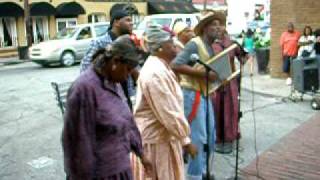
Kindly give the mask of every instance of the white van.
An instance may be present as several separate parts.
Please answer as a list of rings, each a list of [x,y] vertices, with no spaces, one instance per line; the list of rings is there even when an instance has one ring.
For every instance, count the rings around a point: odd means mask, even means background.
[[[42,42],[38,44],[32,45],[29,50],[30,59],[34,62],[43,66],[47,66],[51,64],[60,64],[64,66],[69,66],[73,65],[76,61],[80,61],[88,49],[90,45],[91,41],[97,38],[106,34],[109,26],[109,22],[98,22],[100,23],[87,24],[83,24],[67,28],[58,33],[56,37],[52,40]]]
[[[138,36],[136,37],[141,38],[146,28],[149,23],[155,23],[163,26],[167,26],[172,30],[174,26],[178,21],[182,21],[189,25],[190,27],[194,27],[199,21],[199,15],[197,14],[153,14],[155,15],[146,16],[139,24],[137,28],[133,32]]]

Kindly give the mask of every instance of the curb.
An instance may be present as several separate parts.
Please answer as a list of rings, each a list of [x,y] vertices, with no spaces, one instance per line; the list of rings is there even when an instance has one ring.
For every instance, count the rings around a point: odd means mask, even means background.
[[[28,62],[32,62],[28,60],[27,61],[23,60],[20,60],[16,61],[18,60],[14,60],[12,61],[7,61],[1,62],[0,60],[0,67],[3,66],[8,66],[13,65],[20,64]]]

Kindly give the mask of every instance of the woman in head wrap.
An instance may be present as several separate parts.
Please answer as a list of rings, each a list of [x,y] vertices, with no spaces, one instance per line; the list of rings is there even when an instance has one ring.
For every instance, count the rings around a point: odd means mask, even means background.
[[[141,137],[129,108],[126,102],[124,94],[119,83],[127,78],[130,73],[138,63],[140,58],[129,36],[125,35],[120,37],[112,43],[111,48],[107,49],[100,49],[93,57],[94,61],[90,68],[80,75],[74,83],[68,93],[66,111],[64,118],[65,123],[63,128],[62,141],[66,174],[68,180],[132,180],[132,175],[129,154],[132,151],[140,158],[145,167],[151,167],[149,162],[143,154]]]
[[[191,144],[189,136],[190,130],[188,123],[184,115],[183,96],[181,89],[172,70],[169,65],[176,55],[176,49],[170,34],[157,25],[149,27],[146,32],[146,40],[148,49],[151,53],[140,72],[138,81],[137,98],[134,112],[134,116],[142,137],[144,153],[152,163],[152,173],[150,178],[154,180],[181,180],[185,178],[183,156],[183,148],[193,156],[197,153],[196,147]],[[143,180],[147,178],[139,163],[135,160],[134,167],[134,176],[136,180]]]

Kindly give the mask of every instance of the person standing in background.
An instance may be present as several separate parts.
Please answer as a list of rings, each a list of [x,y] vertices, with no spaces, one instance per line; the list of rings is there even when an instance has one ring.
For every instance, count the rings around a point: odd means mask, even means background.
[[[240,138],[239,118],[239,103],[238,99],[239,91],[239,78],[237,77],[224,84],[213,93],[211,95],[212,101],[214,105],[213,110],[214,108],[216,127],[216,145],[215,152],[222,153],[231,153],[233,149],[233,142],[238,138]],[[234,40],[233,42],[225,29],[220,33],[219,37],[212,46],[215,52],[221,52],[230,46],[234,44]],[[234,73],[236,69],[235,64],[235,60],[238,59],[243,65],[243,59],[245,55],[239,46],[233,50],[229,52],[229,57],[231,68]]]
[[[250,67],[250,75],[253,75],[254,66],[255,54],[255,44],[254,33],[251,29],[247,29],[249,30],[247,31],[243,41],[243,47],[246,51],[248,53],[248,57],[247,62],[249,63]]]
[[[314,48],[314,44],[316,40],[315,36],[313,34],[312,28],[309,26],[305,26],[304,31],[303,29],[303,34],[300,38],[299,40],[299,44],[298,57],[307,57],[311,55]]]
[[[287,85],[291,85],[292,81],[290,73],[290,67],[291,61],[295,58],[296,58],[298,51],[298,42],[300,37],[300,33],[294,29],[294,24],[291,22],[289,22],[287,27],[287,31],[283,32],[280,38],[280,44],[283,61],[283,72],[286,73],[287,77],[288,77],[286,83]]]
[[[314,54],[320,58],[320,29],[316,29],[314,35],[315,33],[315,40],[316,38],[315,42],[314,49]]]
[[[110,14],[111,18],[110,25],[109,29],[105,35],[97,39],[92,41],[89,48],[81,62],[80,67],[80,73],[83,73],[89,67],[92,62],[92,58],[96,51],[100,49],[105,47],[113,41],[118,37],[122,35],[128,34],[132,34],[133,25],[131,17],[126,11],[112,10],[111,9],[112,14]],[[134,82],[138,77],[139,73],[135,68],[132,73],[128,78],[128,79],[123,82],[121,82],[121,85],[126,96],[128,105],[129,105],[130,109],[132,109],[132,103],[130,97],[135,91],[134,86]]]
[[[173,33],[174,32],[176,37],[175,37],[174,41],[178,52],[179,53],[190,40],[195,37],[195,35],[192,29],[185,23],[181,21],[180,21],[176,23],[173,29]]]

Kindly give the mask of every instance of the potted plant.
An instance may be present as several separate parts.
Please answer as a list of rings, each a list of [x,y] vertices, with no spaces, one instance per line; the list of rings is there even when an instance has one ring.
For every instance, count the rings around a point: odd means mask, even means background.
[[[269,37],[265,35],[260,34],[262,33],[258,33],[257,37],[256,35],[255,47],[257,64],[258,64],[258,73],[266,73],[268,72],[268,68],[267,70],[270,54],[270,37]]]

